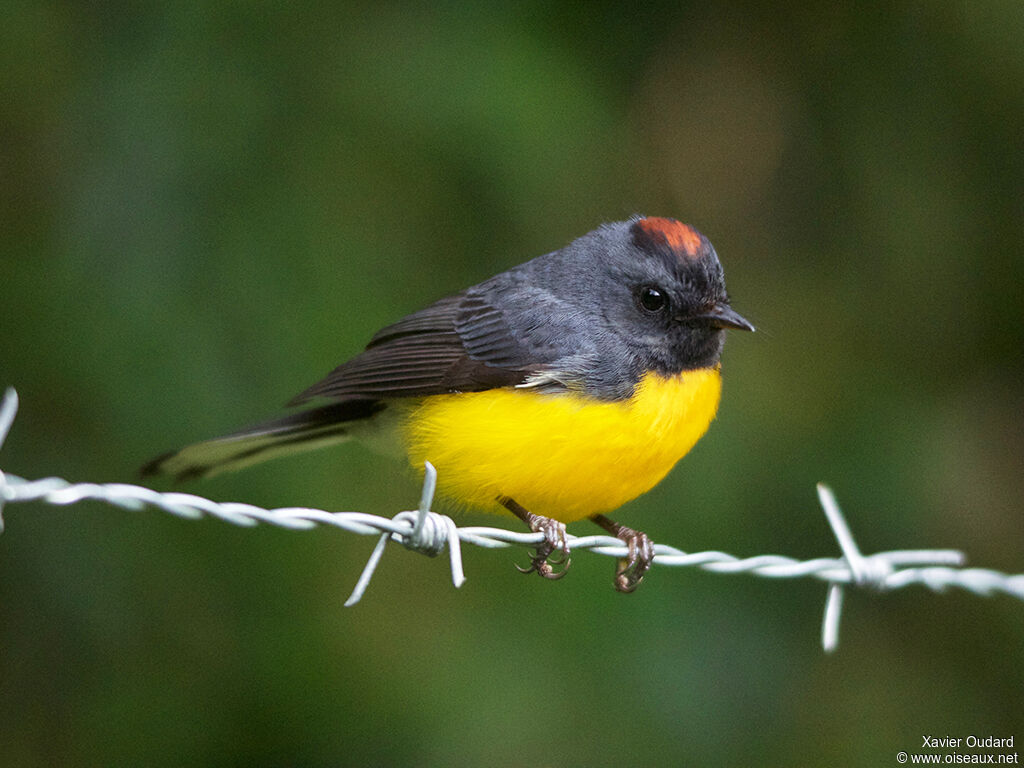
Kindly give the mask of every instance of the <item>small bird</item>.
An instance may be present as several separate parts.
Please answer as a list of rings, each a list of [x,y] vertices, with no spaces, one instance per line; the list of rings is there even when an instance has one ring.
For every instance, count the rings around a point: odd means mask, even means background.
[[[654,487],[705,433],[716,413],[721,391],[720,362],[725,329],[755,330],[749,322],[731,308],[719,259],[710,242],[694,228],[670,218],[636,216],[626,221],[605,224],[556,251],[540,256],[422,309],[377,332],[364,350],[289,402],[307,409],[161,456],[143,467],[143,475],[164,473],[183,478],[203,477],[251,465],[276,456],[354,439],[378,444],[389,435],[416,470],[429,460],[438,470],[438,492],[460,505],[492,512],[510,512],[544,537],[525,571],[559,579],[570,563],[564,525],[587,517],[626,544],[628,555],[618,561],[614,584],[619,591],[633,592],[654,560],[653,542],[646,534],[616,523],[604,515]]]

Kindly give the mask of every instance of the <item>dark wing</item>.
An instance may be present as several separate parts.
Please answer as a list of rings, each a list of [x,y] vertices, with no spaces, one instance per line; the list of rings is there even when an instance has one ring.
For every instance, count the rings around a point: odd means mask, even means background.
[[[335,369],[324,379],[292,400],[294,406],[322,396],[336,402],[256,425],[221,438],[189,446],[148,463],[143,472],[172,474],[181,477],[205,476],[249,465],[274,456],[347,440],[351,429],[385,407],[381,399],[484,390],[522,384],[550,391],[578,386],[590,364],[584,349],[581,355],[580,340],[587,338],[580,325],[589,320],[570,311],[547,291],[523,284],[520,270],[512,270],[461,293],[444,299],[377,332],[364,352]]]
[[[361,398],[376,399],[478,391],[523,383],[531,373],[543,366],[543,360],[533,360],[508,326],[502,312],[485,299],[489,284],[485,283],[458,294],[448,297],[381,330],[375,335],[362,353],[338,367],[325,378],[293,399],[289,405],[297,405],[318,397],[337,399]]]

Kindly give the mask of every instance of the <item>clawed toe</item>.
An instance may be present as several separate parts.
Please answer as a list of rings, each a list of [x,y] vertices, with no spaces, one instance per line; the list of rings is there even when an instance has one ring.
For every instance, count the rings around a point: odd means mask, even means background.
[[[619,560],[614,581],[616,590],[625,593],[630,593],[636,590],[654,560],[654,542],[644,533],[621,525],[612,521],[603,515],[594,515],[592,520],[627,545],[628,549],[627,556]]]
[[[531,530],[544,534],[544,541],[538,545],[531,560],[530,568],[516,567],[523,573],[537,572],[543,578],[555,580],[562,578],[566,573],[571,562],[564,524],[549,518],[535,516],[535,521],[531,525]],[[556,570],[553,566],[561,566],[560,570]],[[552,556],[554,552],[558,553]]]
[[[627,558],[619,560],[615,580],[615,587],[619,592],[629,593],[634,592],[654,560],[654,543],[645,533],[627,529],[623,530],[631,532],[629,536],[619,536],[628,546]]]
[[[570,552],[566,536],[565,525],[558,521],[531,513],[513,500],[503,496],[499,502],[527,524],[533,532],[542,533],[545,538],[534,551],[529,568],[515,567],[522,573],[538,573],[541,577],[552,580],[560,579],[565,575],[571,563]]]

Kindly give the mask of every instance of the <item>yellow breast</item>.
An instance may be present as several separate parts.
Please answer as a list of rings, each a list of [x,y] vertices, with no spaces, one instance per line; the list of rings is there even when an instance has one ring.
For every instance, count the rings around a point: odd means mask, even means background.
[[[614,509],[654,487],[706,431],[718,408],[721,385],[719,368],[688,371],[667,379],[650,373],[639,384],[632,399],[620,402],[602,402],[578,394],[545,394],[525,389],[506,389],[427,397],[404,417],[403,431],[410,464],[422,471],[423,461],[431,461],[439,472],[439,491],[460,503],[490,511],[502,511],[494,499],[508,495],[531,512],[567,522]]]

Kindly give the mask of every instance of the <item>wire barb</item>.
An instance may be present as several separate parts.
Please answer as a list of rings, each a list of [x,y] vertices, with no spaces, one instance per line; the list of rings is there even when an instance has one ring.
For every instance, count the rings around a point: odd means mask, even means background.
[[[267,524],[294,530],[308,530],[323,524],[361,535],[377,535],[377,542],[345,606],[354,605],[362,598],[391,539],[414,551],[436,556],[447,547],[453,584],[459,588],[465,581],[461,552],[461,543],[492,549],[516,546],[535,548],[543,539],[543,533],[527,533],[487,527],[458,527],[450,517],[431,511],[437,480],[436,469],[427,462],[419,507],[388,518],[357,512],[335,512],[297,507],[268,509],[237,502],[218,503],[189,493],[160,493],[144,487],[125,484],[72,483],[53,477],[32,481],[0,471],[0,529],[2,533],[4,504],[23,502],[39,502],[64,506],[92,499],[130,510],[153,508],[193,521],[208,516],[243,527]],[[1010,575],[986,569],[964,568],[964,554],[955,550],[897,550],[865,556],[861,553],[831,489],[819,483],[818,497],[843,556],[800,561],[776,554],[742,558],[716,551],[689,553],[664,544],[654,544],[655,561],[662,566],[693,567],[715,573],[743,573],[766,578],[814,578],[829,583],[822,627],[822,645],[826,652],[833,652],[838,644],[840,619],[845,587],[853,586],[877,590],[895,590],[917,583],[939,593],[953,586],[984,597],[1000,593],[1024,601],[1024,574]],[[618,559],[628,556],[628,549],[620,539],[605,535],[578,537],[566,533],[566,541],[573,552],[588,550]],[[0,449],[14,420],[18,403],[14,389],[8,389],[0,405]]]
[[[883,559],[870,560],[862,555],[855,541],[832,490],[823,483],[817,483],[817,489],[819,501],[840,547],[854,584],[861,587],[872,586],[878,589],[884,588],[884,580],[893,570],[892,565]],[[839,627],[843,598],[843,584],[831,582],[828,588],[822,630],[822,646],[826,653],[833,653],[838,645]],[[963,559],[961,553],[956,553],[957,565]]]
[[[433,557],[438,555],[447,546],[449,550],[453,585],[458,589],[465,581],[457,526],[451,518],[434,512],[430,510],[436,488],[437,471],[430,462],[426,462],[420,506],[417,512],[401,512],[392,519],[395,523],[404,523],[412,526],[408,532],[386,532],[380,536],[351,594],[344,604],[348,608],[360,601],[379,563],[388,540],[394,538],[407,548]]]
[[[18,409],[18,398],[17,393],[13,387],[8,387],[0,404],[0,448],[1,450],[12,425]],[[0,492],[0,535],[4,530],[4,524],[3,511],[6,498],[4,494]],[[4,475],[0,469],[0,488],[6,486]]]

